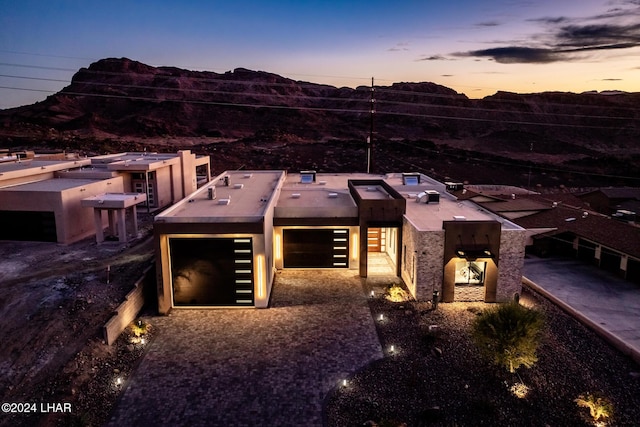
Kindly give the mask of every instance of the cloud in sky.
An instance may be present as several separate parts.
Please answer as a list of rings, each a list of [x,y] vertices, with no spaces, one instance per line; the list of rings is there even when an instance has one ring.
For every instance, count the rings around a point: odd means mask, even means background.
[[[497,62],[506,64],[521,63],[547,63],[563,61],[571,61],[588,58],[592,52],[634,48],[640,46],[640,6],[631,9],[623,8],[612,9],[603,14],[585,18],[577,19],[565,17],[546,17],[528,20],[546,27],[546,31],[531,36],[531,45],[524,45],[520,42],[506,43],[502,46],[470,51],[453,53],[452,56],[461,57],[488,58]],[[640,0],[627,4],[640,4]]]
[[[436,61],[449,60],[449,58],[447,58],[441,55],[433,55],[429,56],[423,56],[415,60],[418,61]]]
[[[387,51],[392,52],[405,51],[409,51],[409,43],[407,42],[401,42],[392,47],[387,49]]]

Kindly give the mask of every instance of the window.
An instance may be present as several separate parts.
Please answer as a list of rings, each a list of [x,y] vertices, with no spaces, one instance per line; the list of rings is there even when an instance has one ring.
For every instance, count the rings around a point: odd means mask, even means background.
[[[466,261],[460,261],[456,263],[455,280],[455,285],[483,286],[485,276],[486,262]]]

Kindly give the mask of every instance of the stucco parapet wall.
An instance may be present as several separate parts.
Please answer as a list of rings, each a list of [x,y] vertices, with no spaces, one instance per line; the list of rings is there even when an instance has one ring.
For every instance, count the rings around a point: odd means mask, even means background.
[[[151,171],[174,165],[180,164],[180,157],[167,158],[163,158],[155,156],[142,156],[137,158],[118,161],[116,161],[107,165],[107,170],[120,171]]]
[[[80,204],[84,207],[90,207],[104,209],[121,209],[130,207],[146,201],[146,195],[143,193],[105,193],[83,199]]]
[[[272,209],[279,194],[285,175],[285,171],[234,171],[223,173],[214,178],[209,184],[197,190],[155,217],[155,222],[178,223],[191,222],[195,223],[254,222],[263,220],[268,210]],[[215,198],[209,198],[210,192],[215,194]]]
[[[1,188],[0,191],[13,192],[39,192],[48,193],[46,192],[57,193],[79,188],[81,192],[83,187],[103,182],[109,182],[108,180],[90,179],[67,179],[62,178],[58,179],[50,179]],[[111,178],[114,180],[122,178]]]
[[[45,172],[55,172],[78,168],[90,165],[90,159],[77,159],[79,160],[65,161],[50,161],[28,160],[17,162],[9,162],[0,164],[0,186],[2,186],[2,181],[18,178],[41,174]]]

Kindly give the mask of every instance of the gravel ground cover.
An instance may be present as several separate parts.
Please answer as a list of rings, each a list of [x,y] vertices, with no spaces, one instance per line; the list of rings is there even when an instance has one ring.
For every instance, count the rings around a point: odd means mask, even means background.
[[[325,401],[326,425],[338,427],[367,425],[392,426],[587,426],[595,424],[589,414],[589,410],[578,406],[574,400],[583,393],[597,393],[612,401],[614,413],[606,425],[625,426],[640,426],[640,367],[611,347],[591,331],[544,298],[525,288],[520,302],[542,311],[545,316],[545,326],[536,364],[531,368],[522,368],[513,374],[494,366],[481,357],[470,335],[472,320],[489,305],[482,303],[463,303],[441,304],[434,311],[430,303],[409,301],[398,303],[390,302],[378,294],[368,301],[386,357],[365,367],[332,392]],[[517,398],[511,388],[519,384],[526,386],[526,397]]]

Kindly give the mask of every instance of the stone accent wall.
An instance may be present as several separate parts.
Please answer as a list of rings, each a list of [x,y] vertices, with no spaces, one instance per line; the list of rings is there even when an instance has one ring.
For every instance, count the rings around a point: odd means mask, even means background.
[[[501,232],[500,250],[498,264],[498,275],[497,292],[496,296],[497,302],[504,302],[512,300],[516,293],[520,294],[522,286],[522,273],[525,253],[526,235],[526,230],[503,230]]]
[[[403,243],[401,261],[401,277],[416,300],[421,301],[431,300],[434,288],[441,291],[443,280],[444,238],[444,230],[430,231],[420,231],[405,217],[403,221]]]
[[[455,292],[454,297],[455,301],[485,301],[485,286],[455,286]]]

